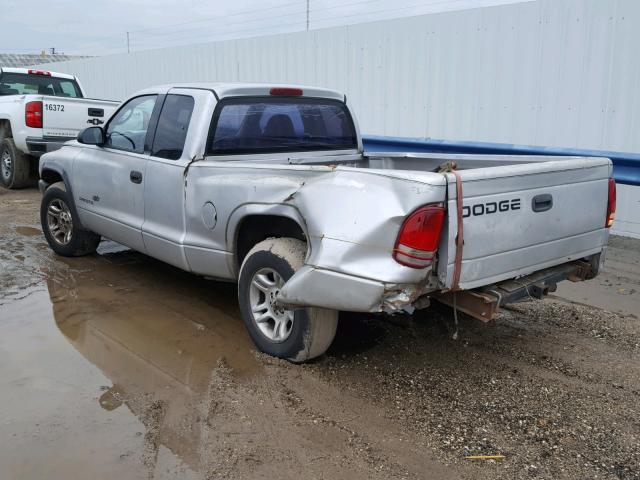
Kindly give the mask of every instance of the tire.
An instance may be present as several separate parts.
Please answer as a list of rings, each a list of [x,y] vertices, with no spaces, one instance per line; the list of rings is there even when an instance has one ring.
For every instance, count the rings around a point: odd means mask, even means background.
[[[30,175],[31,164],[30,157],[24,154],[18,150],[12,138],[4,138],[0,147],[0,181],[5,188],[12,189],[24,188],[32,183]]]
[[[67,192],[63,182],[57,182],[48,187],[44,194],[42,199],[40,213],[42,230],[49,245],[54,252],[62,256],[71,257],[87,255],[95,252],[101,239],[99,235],[89,231],[83,230],[77,227],[80,223],[72,206],[73,200]]]
[[[274,298],[280,288],[304,263],[306,252],[305,242],[290,238],[271,238],[258,243],[247,253],[240,270],[238,288],[239,303],[242,317],[252,339],[259,350],[273,356],[286,359],[296,363],[306,361],[321,355],[327,350],[335,336],[338,320],[338,311],[316,308],[288,310],[271,303],[269,299]]]

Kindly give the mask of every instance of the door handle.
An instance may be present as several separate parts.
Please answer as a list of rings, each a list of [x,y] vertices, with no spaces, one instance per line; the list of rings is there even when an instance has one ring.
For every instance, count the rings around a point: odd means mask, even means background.
[[[548,210],[552,208],[553,204],[553,199],[552,195],[548,194],[542,194],[535,196],[532,200],[532,208],[534,212],[543,212]]]
[[[131,182],[138,184],[142,183],[142,173],[138,171],[131,171],[130,174],[130,178]]]

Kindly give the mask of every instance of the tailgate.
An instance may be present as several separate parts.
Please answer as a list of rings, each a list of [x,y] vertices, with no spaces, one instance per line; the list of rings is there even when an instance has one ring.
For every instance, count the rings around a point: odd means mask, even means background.
[[[46,96],[43,99],[43,136],[48,137],[56,137],[75,138],[79,131],[91,126],[104,124],[116,107],[118,103],[82,98],[77,98]]]
[[[463,251],[459,287],[469,289],[520,276],[600,252],[607,242],[608,234],[605,224],[608,196],[608,180],[612,173],[611,160],[604,158],[564,158],[556,160],[520,165],[510,165],[459,171],[462,182],[463,212]],[[438,278],[447,289],[452,287],[455,259],[455,241],[457,229],[456,175],[446,174],[448,183],[447,222],[439,252]]]

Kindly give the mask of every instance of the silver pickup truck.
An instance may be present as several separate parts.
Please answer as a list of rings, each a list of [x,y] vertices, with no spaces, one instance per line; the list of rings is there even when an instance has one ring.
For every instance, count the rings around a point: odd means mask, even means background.
[[[94,253],[102,236],[185,270],[214,279],[237,282],[241,315],[259,350],[296,362],[322,355],[334,338],[339,311],[395,313],[426,307],[432,298],[483,320],[490,320],[502,305],[528,297],[541,298],[563,280],[583,281],[596,275],[602,262],[615,209],[615,187],[609,158],[459,155],[397,153],[366,155],[357,126],[344,94],[319,88],[257,84],[178,84],[147,89],[126,100],[103,127],[90,127],[79,134],[78,140],[43,156],[40,164],[41,222],[48,243],[57,254],[72,256]]]

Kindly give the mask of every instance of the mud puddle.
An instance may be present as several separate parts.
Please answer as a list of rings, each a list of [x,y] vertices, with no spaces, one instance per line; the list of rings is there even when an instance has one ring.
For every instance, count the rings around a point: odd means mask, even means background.
[[[240,379],[256,374],[260,368],[242,325],[238,320],[233,286],[208,282],[172,269],[110,242],[101,244],[98,256],[80,259],[53,258],[35,227],[11,227],[16,236],[2,235],[0,309],[0,382],[7,407],[0,412],[0,437],[4,439],[0,452],[0,478],[74,478],[82,471],[82,478],[202,478],[198,426],[199,406],[208,392],[212,372],[221,361]]]
[[[640,242],[612,241],[606,270],[594,282],[562,285],[556,299],[518,304],[487,325],[462,317],[459,341],[453,341],[449,311],[437,309],[408,318],[389,319],[370,315],[342,315],[336,340],[326,355],[311,364],[297,366],[256,354],[238,314],[235,285],[206,281],[105,241],[96,256],[68,259],[53,256],[38,230],[38,191],[0,192],[0,391],[5,402],[0,414],[0,479],[133,478],[190,478],[507,479],[640,479],[640,329],[638,325]],[[505,454],[504,462],[469,462],[465,455]]]
[[[383,410],[376,406],[363,407],[361,400],[332,389],[318,378],[306,378],[303,369],[255,353],[238,313],[235,285],[205,281],[105,240],[95,256],[69,259],[52,255],[37,226],[37,196],[27,191],[0,197],[14,208],[0,227],[0,387],[10,405],[0,415],[0,478],[123,478],[408,478],[425,471],[434,479],[456,478],[420,447],[402,439],[401,429],[369,418],[384,418]],[[380,423],[374,431],[368,425]]]

